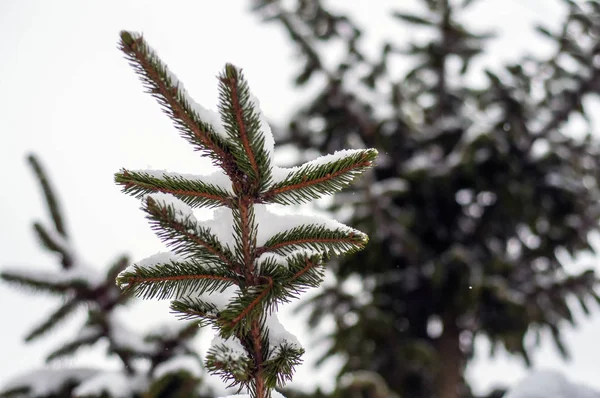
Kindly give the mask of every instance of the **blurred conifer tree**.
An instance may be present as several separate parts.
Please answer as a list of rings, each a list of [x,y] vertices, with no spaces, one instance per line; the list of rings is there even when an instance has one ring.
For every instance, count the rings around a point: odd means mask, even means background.
[[[117,370],[109,369],[105,366],[87,367],[65,366],[55,367],[51,366],[29,371],[12,379],[2,381],[0,385],[0,397],[53,398],[106,398],[126,396],[143,398],[180,398],[189,397],[206,398],[214,396],[209,389],[200,394],[198,390],[202,384],[202,363],[191,343],[200,330],[196,322],[174,321],[143,333],[132,330],[125,321],[124,307],[131,302],[131,294],[123,294],[115,282],[117,275],[129,265],[129,257],[122,255],[104,271],[86,263],[73,246],[59,202],[46,173],[36,156],[30,155],[28,160],[41,187],[52,222],[49,226],[39,222],[34,223],[34,230],[43,247],[58,257],[60,265],[56,270],[46,271],[19,266],[2,269],[0,276],[4,281],[36,292],[50,294],[60,298],[61,302],[57,309],[45,317],[24,339],[29,342],[45,336],[50,332],[62,326],[78,311],[85,311],[88,315],[76,334],[70,337],[47,355],[47,361],[50,365],[58,360],[76,356],[80,348],[93,346],[101,342],[107,343],[107,356],[118,358],[122,366]]]
[[[569,354],[561,335],[566,325],[574,325],[573,309],[577,305],[587,314],[591,303],[600,301],[594,289],[598,278],[591,267],[578,273],[564,267],[583,252],[593,251],[589,236],[598,232],[600,155],[598,141],[588,132],[583,139],[567,134],[570,119],[576,114],[587,120],[586,100],[600,92],[600,1],[561,1],[569,11],[558,29],[538,26],[537,31],[553,44],[553,53],[543,59],[526,53],[516,62],[488,70],[472,71],[472,61],[483,52],[493,33],[471,31],[465,22],[471,7],[486,5],[474,0],[416,0],[421,11],[392,13],[399,23],[410,26],[418,40],[408,41],[403,38],[383,43],[377,57],[368,56],[361,41],[364,32],[352,19],[321,0],[253,0],[253,10],[266,21],[281,25],[300,54],[296,84],[314,94],[279,132],[278,142],[325,153],[348,147],[376,147],[381,154],[376,169],[354,191],[336,195],[332,209],[337,217],[372,236],[367,250],[332,265],[338,284],[322,291],[310,304],[312,327],[332,315],[336,326],[326,358],[339,353],[345,359],[341,374],[366,370],[380,374],[390,389],[404,398],[452,398],[470,396],[463,370],[473,353],[474,336],[481,335],[530,363],[530,354],[543,330],[549,332],[564,358]],[[474,85],[468,75],[479,72],[485,74],[485,84]]]

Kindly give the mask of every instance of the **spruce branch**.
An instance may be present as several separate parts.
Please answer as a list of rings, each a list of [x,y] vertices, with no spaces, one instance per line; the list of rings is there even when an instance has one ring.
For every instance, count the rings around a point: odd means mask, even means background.
[[[61,347],[53,351],[46,357],[46,361],[49,362],[71,355],[81,348],[85,346],[89,346],[95,344],[99,339],[103,337],[102,331],[99,329],[95,329],[97,330],[93,330],[66,343]]]
[[[58,254],[61,256],[61,264],[66,270],[73,266],[74,261],[72,253],[68,249],[64,241],[65,237],[51,232],[47,229],[39,222],[35,222],[33,225],[35,232],[39,240],[45,248]]]
[[[148,299],[156,298],[161,299],[178,298],[192,293],[201,294],[222,290],[238,282],[230,271],[220,269],[216,270],[202,262],[194,259],[190,259],[184,262],[176,262],[157,264],[151,267],[146,267],[134,265],[132,270],[126,270],[118,276],[117,283],[125,292],[134,291],[136,295]]]
[[[172,176],[165,173],[160,177],[153,175],[146,171],[137,172],[124,169],[119,173],[115,174],[115,182],[123,187],[123,192],[140,199],[149,194],[156,193],[167,193],[173,195],[192,207],[206,207],[210,208],[227,205],[230,199],[231,194],[220,187],[213,184],[209,184],[205,183],[199,179],[189,179],[179,175]]]
[[[309,250],[305,251],[300,250],[289,254],[286,257],[266,254],[266,259],[259,263],[263,274],[279,282],[273,292],[273,294],[276,300],[275,304],[288,302],[309,288],[318,287],[322,281],[324,276],[322,260],[322,256]]]
[[[319,253],[309,249],[301,249],[294,252],[284,255],[269,253],[262,255],[257,261],[257,266],[260,270],[261,274],[270,278],[278,282],[272,291],[276,298],[282,302],[288,302],[286,300],[311,287],[317,287],[322,281],[323,274],[322,265],[323,256]]]
[[[52,282],[49,275],[45,275],[37,273],[35,277],[31,275],[14,270],[6,270],[6,269],[0,273],[0,277],[7,282],[37,291],[59,295],[72,290],[75,282],[80,287],[84,287],[86,283],[78,281],[66,281]]]
[[[117,278],[118,285],[126,292],[133,292],[145,298],[172,299],[171,310],[182,319],[194,320],[201,326],[212,325],[219,332],[207,357],[206,366],[230,385],[247,389],[253,398],[270,398],[272,389],[290,380],[303,351],[289,334],[281,334],[281,326],[271,319],[279,303],[290,301],[307,288],[318,286],[323,277],[322,258],[330,255],[360,250],[367,242],[366,235],[331,220],[314,221],[314,218],[277,215],[266,210],[266,205],[278,203],[288,204],[306,202],[337,191],[347,186],[372,165],[378,152],[372,149],[341,152],[322,158],[293,169],[277,169],[272,165],[273,139],[270,129],[240,69],[228,63],[219,77],[219,108],[222,124],[211,119],[212,126],[199,119],[207,113],[185,94],[178,82],[139,35],[122,32],[121,48],[154,95],[190,142],[211,158],[230,180],[231,191],[222,184],[210,184],[211,176],[186,177],[178,174],[123,170],[114,177],[126,193],[144,199],[143,207],[152,228],[171,251],[153,256],[121,272]],[[197,221],[190,207],[222,207],[215,211],[213,220],[204,224]],[[270,234],[258,233],[270,223],[269,217],[279,218]]]
[[[216,164],[221,166],[230,177],[238,174],[237,166],[233,163],[228,155],[230,149],[228,144],[223,136],[223,132],[219,133],[222,127],[217,117],[191,100],[188,96],[184,87],[148,45],[142,36],[125,31],[121,31],[119,47],[141,79],[149,93],[155,97],[181,133],[191,144],[205,156],[209,157]]]
[[[269,388],[283,387],[288,382],[292,380],[293,374],[295,367],[303,363],[301,358],[305,351],[304,350],[286,342],[284,342],[278,346],[272,347],[270,357],[264,364],[265,372],[268,376],[266,378],[266,383]]]
[[[290,170],[283,180],[272,185],[262,195],[262,201],[287,205],[298,203],[305,203],[326,195],[331,195],[350,185],[362,174],[372,166],[377,154],[375,149],[342,151],[340,152],[345,155],[338,160],[336,154],[323,157],[318,162],[314,161]]]
[[[260,189],[270,182],[271,162],[269,150],[266,146],[266,134],[262,131],[269,126],[261,120],[257,111],[258,103],[251,96],[248,85],[243,76],[242,72],[232,65],[227,64],[223,73],[219,77],[219,109],[223,118],[224,128],[228,133],[232,150],[236,163],[244,174],[253,180]]]
[[[207,353],[206,362],[207,368],[213,372],[225,382],[228,383],[228,387],[233,387],[239,384],[245,384],[249,381],[250,376],[253,372],[254,365],[252,359],[245,355],[244,348],[240,345],[238,349],[234,349],[231,344],[222,344],[214,344]]]
[[[35,154],[29,154],[27,160],[34,172],[42,189],[46,202],[49,211],[55,227],[56,231],[66,239],[68,236],[61,210],[58,201],[50,183],[49,179],[40,162]]]
[[[152,228],[160,239],[166,243],[176,254],[183,253],[196,256],[199,259],[212,263],[216,266],[223,264],[235,269],[234,262],[234,256],[227,246],[223,246],[215,235],[207,228],[201,227],[191,213],[185,214],[170,204],[166,204],[149,196],[146,201],[146,205],[143,209],[147,214]]]
[[[311,249],[320,252],[331,254],[351,253],[362,249],[368,240],[366,235],[350,233],[342,229],[331,230],[321,225],[313,224],[308,224],[297,227],[275,235],[268,240],[264,246],[257,248],[257,255],[259,256],[265,253],[274,253],[282,255],[289,254],[300,249]]]
[[[221,331],[221,335],[226,338],[234,335],[238,336],[253,333],[252,329],[257,327],[260,322],[260,316],[265,312],[269,313],[273,310],[276,303],[273,296],[274,283],[272,277],[264,276],[262,280],[240,292],[230,302],[224,310],[220,313],[219,320],[219,324],[225,326]]]
[[[61,263],[64,269],[68,269],[72,267],[74,261],[72,253],[68,250],[66,244],[68,237],[64,220],[58,201],[50,183],[49,179],[40,162],[34,154],[29,154],[27,159],[34,172],[43,192],[50,215],[54,224],[52,229],[47,229],[40,222],[35,222],[33,226],[36,233],[41,242],[48,250],[55,252],[62,256]]]
[[[72,299],[61,305],[56,311],[55,311],[42,323],[37,326],[31,331],[26,335],[25,340],[29,342],[34,340],[46,334],[54,329],[60,322],[64,320],[76,310],[79,306],[80,302],[74,299]]]
[[[220,316],[220,308],[213,302],[204,301],[197,297],[186,297],[181,299],[172,301],[170,307],[172,311],[176,314],[179,319],[198,321],[199,326],[202,327],[211,325],[215,325]]]

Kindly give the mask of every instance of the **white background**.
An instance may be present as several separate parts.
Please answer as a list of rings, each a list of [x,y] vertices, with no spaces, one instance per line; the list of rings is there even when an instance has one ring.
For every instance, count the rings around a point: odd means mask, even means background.
[[[81,254],[98,267],[106,267],[119,253],[126,252],[137,260],[164,249],[146,223],[137,201],[120,193],[113,181],[113,173],[122,168],[157,168],[190,173],[204,173],[209,166],[193,153],[152,98],[143,92],[140,82],[115,47],[120,29],[139,30],[184,83],[197,102],[209,108],[215,109],[217,88],[215,77],[226,61],[242,67],[268,118],[282,124],[301,100],[291,83],[293,71],[300,66],[292,60],[296,53],[279,26],[259,24],[258,18],[247,11],[248,1],[68,1],[0,0],[0,262],[0,266],[18,266],[50,269],[57,266],[56,260],[42,251],[33,236],[31,226],[33,219],[48,220],[41,195],[24,158],[30,150],[38,154],[46,165],[67,216],[68,227]],[[76,331],[71,327],[55,331],[47,341],[24,345],[22,336],[59,302],[55,299],[0,285],[0,385],[19,372],[42,365],[47,350]],[[549,49],[531,33],[531,22],[557,23],[564,11],[556,0],[482,0],[470,15],[468,25],[480,28],[496,27],[504,37],[491,43],[489,51],[495,55],[482,58],[478,65],[495,65],[499,59],[514,59],[525,50],[541,53]],[[600,388],[598,374],[600,311],[593,321],[579,317],[581,327],[575,331],[567,330],[565,339],[573,354],[573,362],[561,362],[548,338],[534,358],[536,366],[564,371],[570,379]],[[384,36],[400,43],[418,34],[401,28],[388,15],[393,5],[411,6],[413,1],[369,0],[345,1],[337,0],[330,3],[349,10],[366,31],[366,47],[376,53],[376,43]],[[512,384],[525,373],[521,361],[500,353],[493,362],[487,359],[486,341],[478,341],[478,354],[468,370],[469,380],[479,393],[496,384]],[[301,339],[307,350],[307,364],[300,368],[293,384],[312,388],[317,383],[331,387],[333,363],[323,371],[312,371],[310,363],[316,349],[300,318],[285,317],[282,322]],[[170,317],[164,303],[139,305],[139,311],[130,311],[132,323],[142,327]],[[60,361],[55,367],[104,362],[102,347],[84,352],[83,359]],[[118,366],[114,360],[106,366]]]

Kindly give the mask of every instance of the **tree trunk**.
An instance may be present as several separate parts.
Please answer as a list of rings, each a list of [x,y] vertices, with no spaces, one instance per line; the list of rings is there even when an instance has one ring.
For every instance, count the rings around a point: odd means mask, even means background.
[[[456,324],[456,318],[451,311],[447,311],[442,318],[443,324],[443,331],[438,341],[439,368],[437,398],[459,398],[462,387],[462,381],[463,357],[460,348],[459,339],[460,331]]]

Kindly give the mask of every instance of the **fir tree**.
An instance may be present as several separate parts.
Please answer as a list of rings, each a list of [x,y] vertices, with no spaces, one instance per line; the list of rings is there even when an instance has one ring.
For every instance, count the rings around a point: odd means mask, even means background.
[[[276,212],[273,206],[303,203],[336,192],[347,186],[372,165],[377,153],[374,149],[341,151],[291,169],[278,168],[273,163],[274,139],[240,69],[228,64],[219,76],[219,115],[200,106],[188,96],[183,86],[140,35],[123,31],[121,35],[120,47],[150,93],[156,98],[182,135],[201,155],[209,158],[217,170],[209,175],[193,176],[154,170],[138,171],[122,169],[114,178],[125,192],[143,200],[143,209],[154,231],[166,244],[170,251],[152,256],[133,265],[120,273],[116,281],[125,290],[146,298],[170,299],[172,311],[184,319],[192,319],[216,329],[217,333],[206,359],[207,368],[231,386],[247,392],[254,398],[266,398],[277,395],[272,390],[283,385],[290,379],[304,352],[294,336],[283,329],[276,317],[277,306],[296,297],[307,288],[318,286],[323,276],[322,261],[332,255],[361,250],[367,241],[367,235],[329,219]],[[198,222],[193,213],[193,208],[215,208],[213,220]]]
[[[548,331],[563,356],[569,354],[562,338],[563,325],[576,324],[572,314],[574,302],[587,314],[591,302],[597,302],[597,276],[591,268],[578,273],[568,272],[562,265],[584,251],[594,251],[589,242],[590,233],[598,231],[600,193],[598,179],[600,156],[598,142],[589,135],[579,140],[564,133],[572,114],[586,116],[584,100],[600,92],[599,44],[600,2],[563,1],[570,12],[559,30],[539,26],[537,30],[554,43],[555,52],[543,60],[527,54],[517,63],[483,71],[488,81],[482,86],[469,85],[472,60],[482,53],[491,33],[470,31],[461,19],[477,1],[419,0],[421,13],[394,12],[393,16],[428,39],[407,43],[383,42],[379,59],[370,59],[361,48],[362,30],[346,15],[333,11],[321,0],[291,1],[255,0],[253,9],[267,21],[280,23],[299,51],[303,65],[295,82],[301,86],[310,82],[319,87],[317,94],[294,116],[279,138],[302,149],[317,147],[322,153],[355,145],[379,148],[381,155],[372,177],[346,194],[337,195],[333,211],[340,211],[339,218],[370,233],[372,239],[368,250],[331,264],[339,284],[320,293],[311,306],[313,326],[332,314],[337,325],[327,357],[342,353],[345,360],[341,373],[368,370],[381,374],[391,389],[402,396],[452,398],[469,394],[463,375],[476,335],[485,335],[493,344],[523,357],[529,365],[531,349],[538,343],[525,341],[526,334],[539,337],[541,331]],[[341,45],[347,50],[338,59],[324,58],[329,44]],[[358,297],[347,285],[359,280],[363,293]],[[412,65],[400,78],[395,65]]]
[[[108,342],[108,355],[117,357],[122,365],[121,370],[115,371],[101,368],[75,367],[48,368],[31,371],[7,381],[0,391],[0,397],[63,398],[75,396],[108,398],[117,396],[166,398],[199,396],[194,393],[199,387],[202,363],[190,344],[199,329],[194,322],[166,325],[143,334],[128,329],[119,313],[130,301],[131,295],[122,294],[114,281],[119,272],[123,271],[129,263],[127,256],[119,256],[104,273],[87,264],[73,247],[63,214],[51,184],[42,166],[35,156],[31,155],[28,159],[42,189],[52,222],[50,227],[39,222],[34,223],[34,230],[43,247],[57,256],[61,267],[55,271],[35,271],[17,267],[4,269],[0,275],[5,281],[37,292],[51,294],[61,298],[62,303],[25,337],[26,342],[34,341],[63,326],[73,314],[85,309],[87,313],[86,320],[77,333],[48,354],[47,363],[76,355],[81,348],[94,345],[101,341]]]

